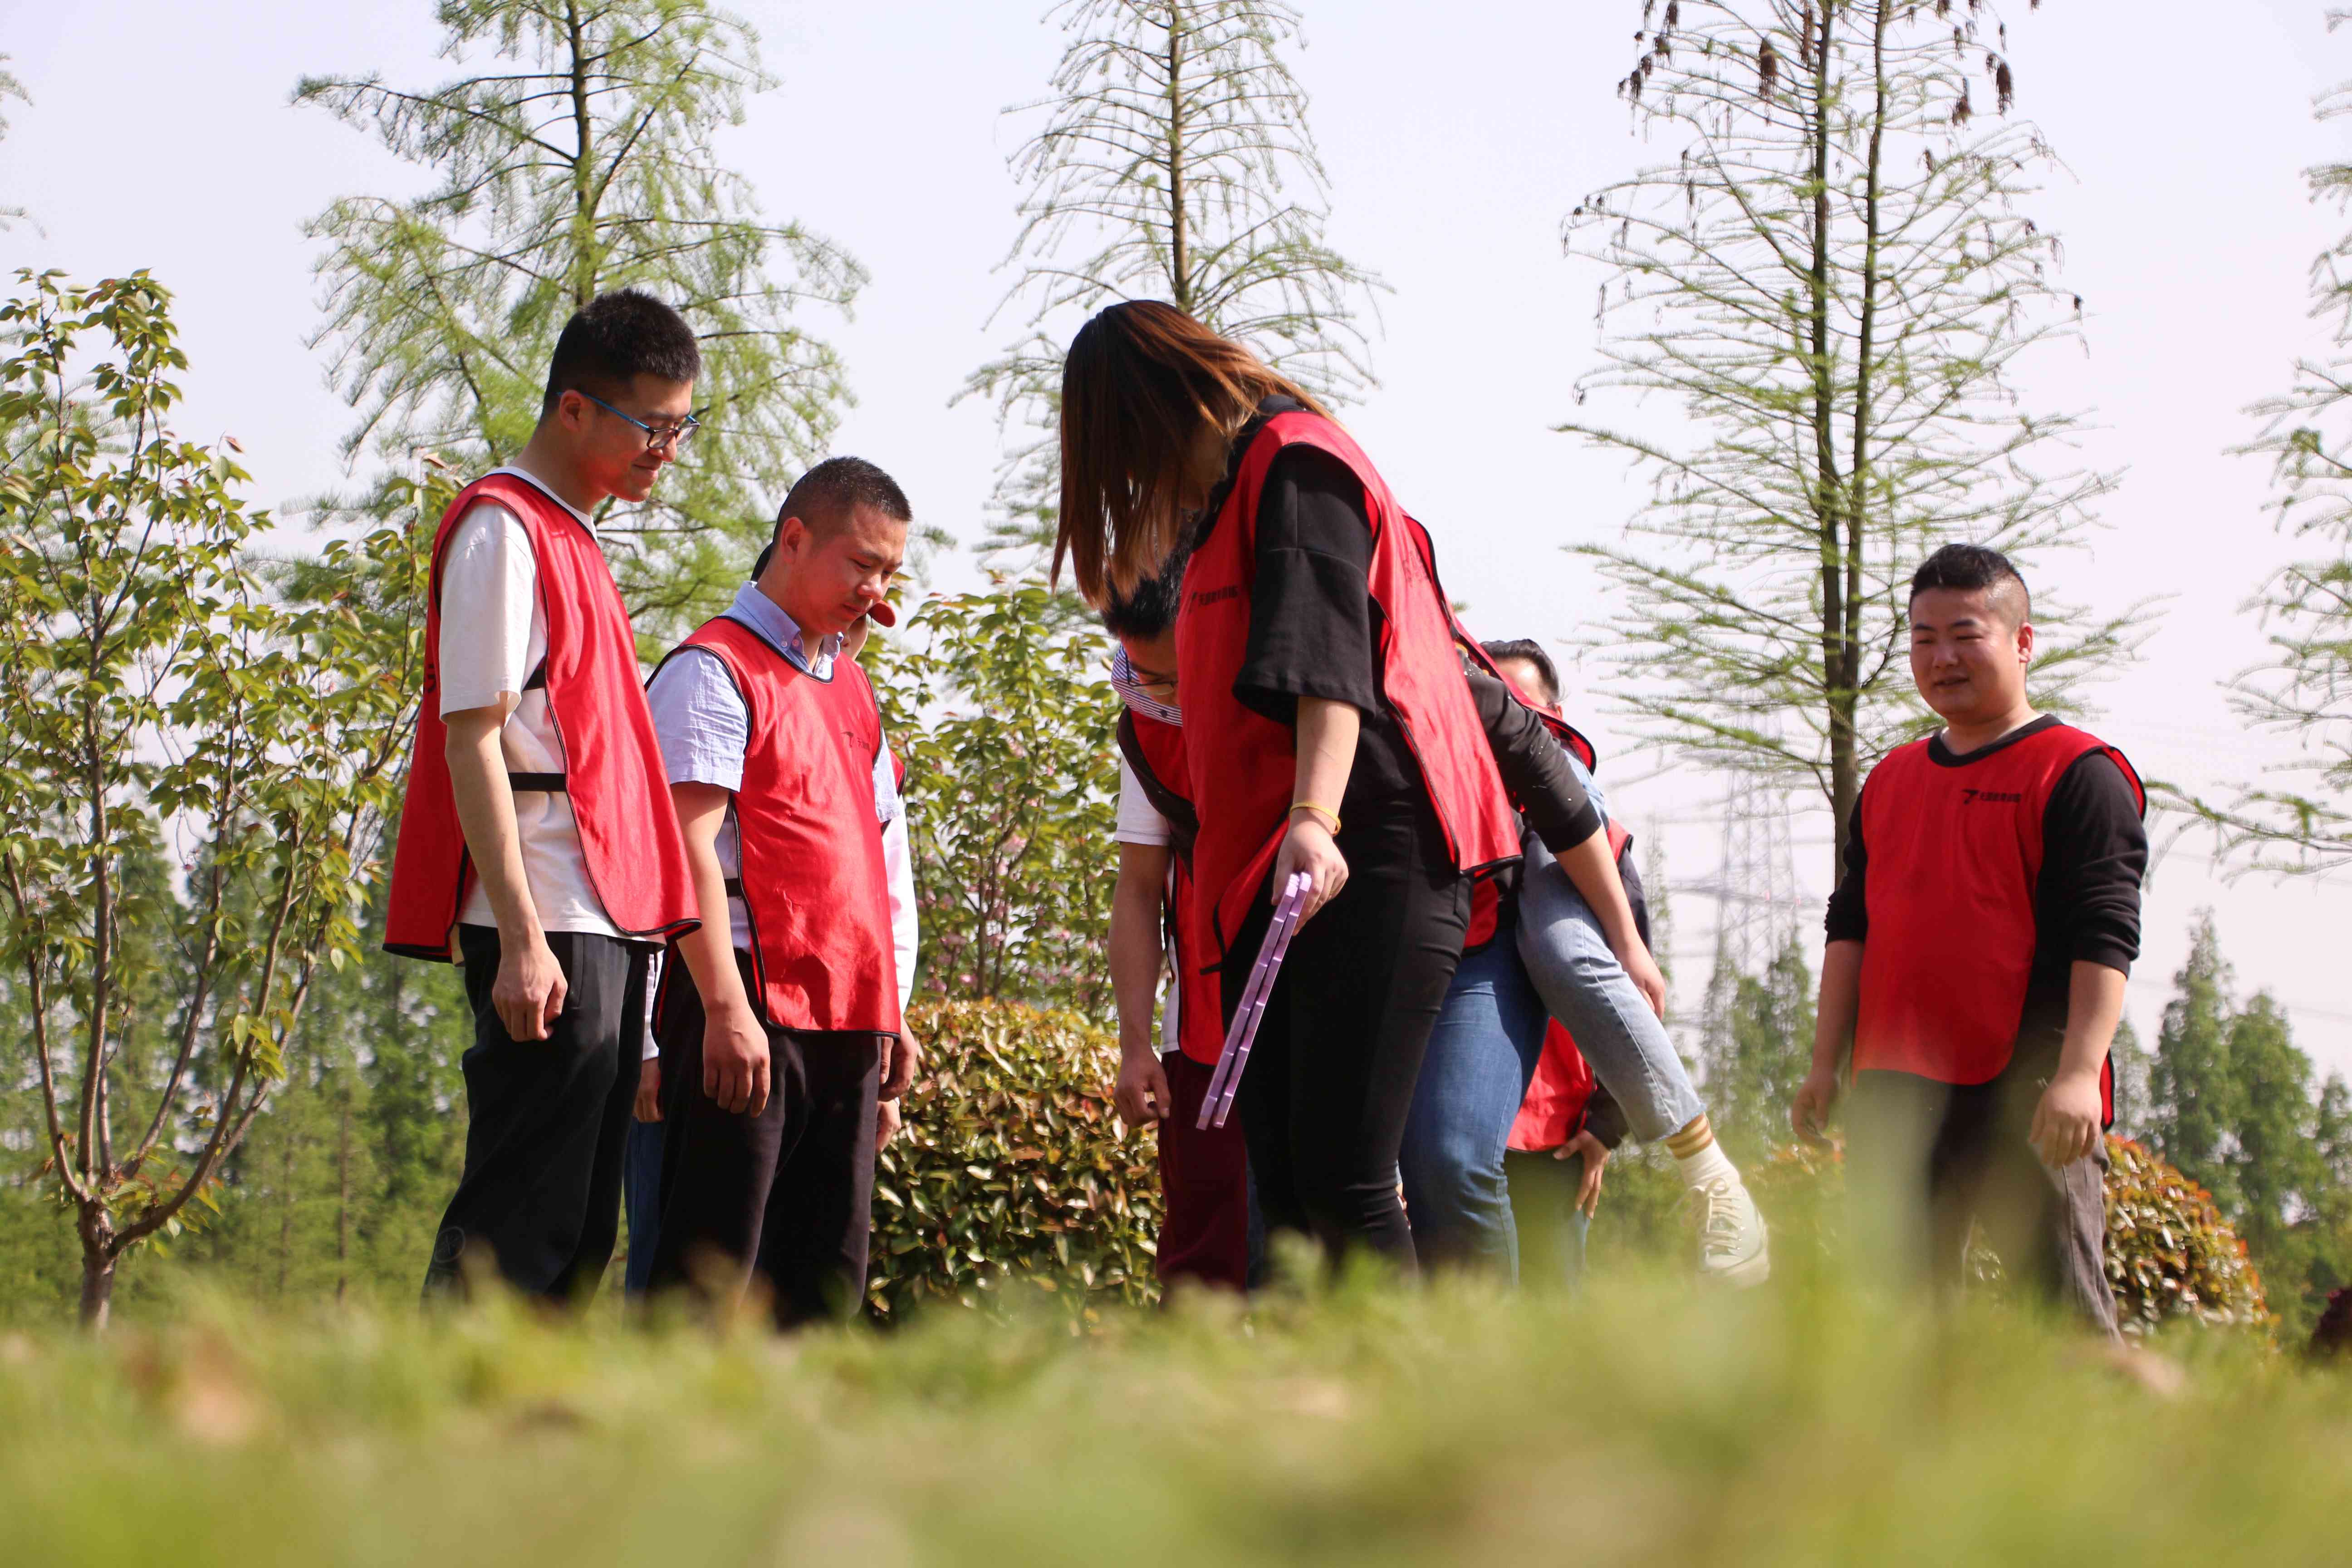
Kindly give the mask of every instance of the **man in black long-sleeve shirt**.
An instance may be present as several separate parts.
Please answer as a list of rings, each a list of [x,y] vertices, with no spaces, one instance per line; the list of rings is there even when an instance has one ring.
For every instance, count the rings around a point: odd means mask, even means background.
[[[2108,1336],[2116,1323],[2104,1270],[2103,1129],[2113,1114],[2107,1054],[2139,936],[2139,893],[2147,855],[2139,782],[2119,752],[2031,708],[2024,687],[2034,642],[2026,585],[2005,557],[1979,546],[1939,549],[1913,579],[1911,605],[1912,667],[1921,694],[1947,725],[1941,733],[1895,751],[1872,772],[1852,816],[1841,884],[1831,900],[1812,1069],[1791,1107],[1797,1133],[1816,1140],[1838,1095],[1840,1062],[1851,1042],[1854,1072],[1847,1165],[1865,1250],[1900,1276],[1957,1283],[1972,1223],[1980,1221],[2009,1274],[2076,1307]]]

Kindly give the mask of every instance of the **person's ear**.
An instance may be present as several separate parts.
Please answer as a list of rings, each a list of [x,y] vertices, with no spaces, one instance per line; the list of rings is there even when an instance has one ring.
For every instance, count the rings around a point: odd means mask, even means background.
[[[796,515],[787,515],[780,523],[776,537],[776,553],[784,559],[797,561],[802,553],[810,532],[805,523]]]
[[[2017,635],[2017,650],[2021,662],[2030,664],[2032,657],[2035,644],[2035,630],[2031,621],[2020,624]]]
[[[588,405],[583,395],[574,389],[565,389],[559,396],[555,411],[558,424],[567,431],[576,434],[584,423],[584,416]]]

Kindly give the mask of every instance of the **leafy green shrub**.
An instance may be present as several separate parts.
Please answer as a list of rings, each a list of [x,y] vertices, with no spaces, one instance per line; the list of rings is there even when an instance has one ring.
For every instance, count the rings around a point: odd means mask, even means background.
[[[2121,1323],[2127,1332],[2145,1333],[2179,1321],[2216,1327],[2268,1327],[2271,1319],[2258,1274],[2247,1255],[2246,1246],[2219,1212],[2209,1194],[2135,1141],[2110,1136],[2107,1145],[2111,1164],[2105,1185],[2107,1225],[2106,1268]]]
[[[1151,1134],[1122,1125],[1112,1110],[1108,1089],[1118,1066],[1115,1037],[1070,1012],[1044,1012],[1013,1002],[925,1002],[913,1007],[908,1024],[928,1050],[927,1070],[904,1104],[905,1129],[878,1159],[869,1302],[877,1317],[896,1321],[915,1303],[936,1297],[974,1306],[1008,1276],[1068,1295],[1075,1310],[1090,1318],[1104,1300],[1142,1304],[1158,1299],[1153,1265],[1161,1204]]]

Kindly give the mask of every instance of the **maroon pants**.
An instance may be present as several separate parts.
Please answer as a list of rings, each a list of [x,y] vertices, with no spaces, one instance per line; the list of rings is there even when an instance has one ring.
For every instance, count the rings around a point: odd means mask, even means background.
[[[1162,1058],[1173,1103],[1158,1131],[1164,1215],[1158,1245],[1157,1274],[1165,1286],[1183,1279],[1241,1291],[1246,1288],[1249,1264],[1249,1210],[1246,1153],[1238,1111],[1230,1115],[1224,1127],[1201,1130],[1195,1124],[1214,1069],[1178,1052]]]

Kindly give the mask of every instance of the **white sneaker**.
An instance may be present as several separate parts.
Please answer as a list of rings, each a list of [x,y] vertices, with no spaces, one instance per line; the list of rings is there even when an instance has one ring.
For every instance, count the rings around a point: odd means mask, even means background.
[[[1744,1288],[1765,1282],[1770,1271],[1767,1226],[1743,1184],[1736,1177],[1717,1177],[1689,1188],[1699,1241],[1698,1271],[1701,1279]]]

